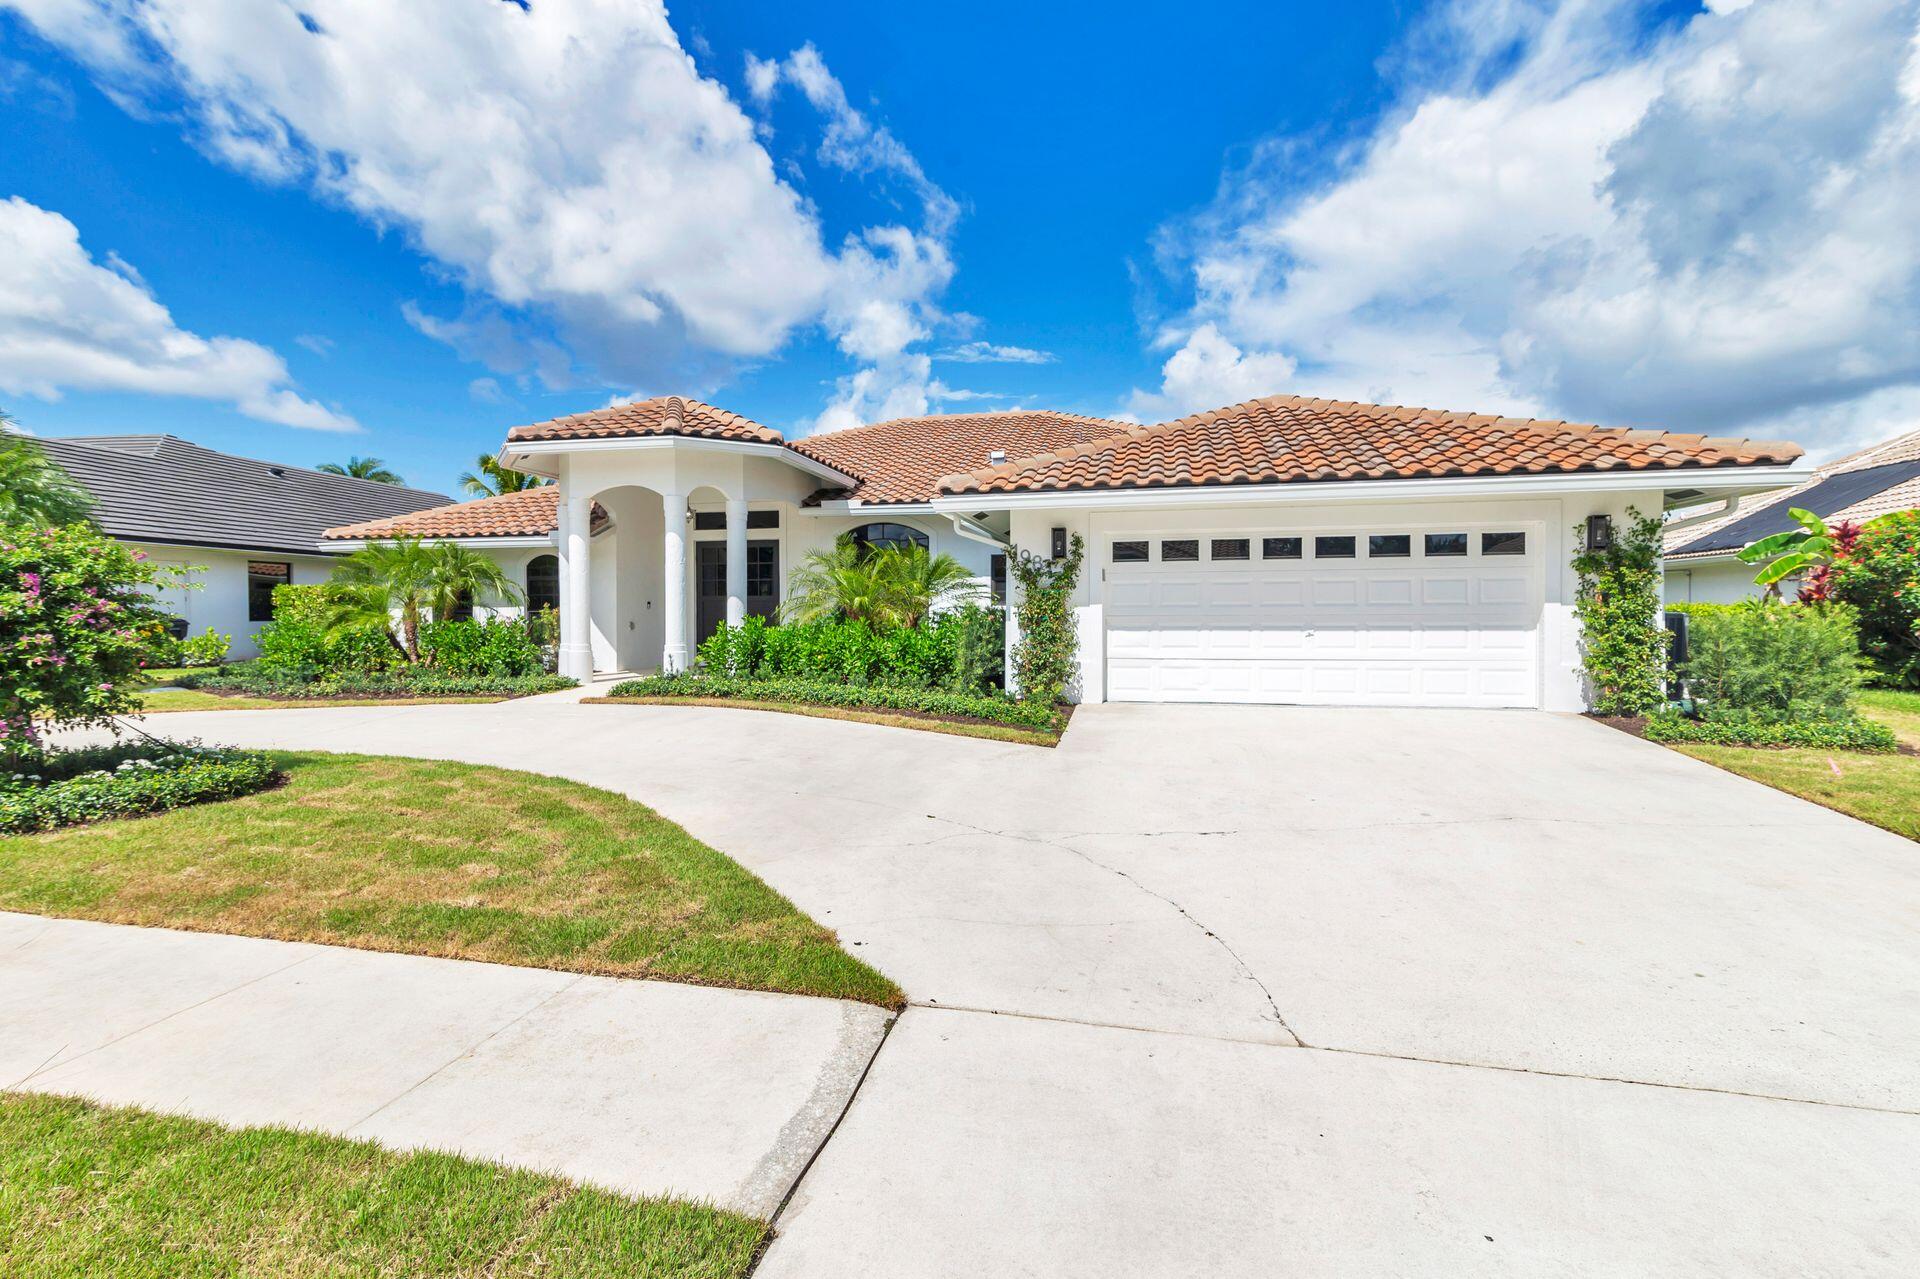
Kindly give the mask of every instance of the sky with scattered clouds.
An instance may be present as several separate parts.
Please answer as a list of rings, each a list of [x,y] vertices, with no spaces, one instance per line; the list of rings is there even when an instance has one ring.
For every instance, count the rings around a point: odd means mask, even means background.
[[[0,0],[0,392],[0,405],[38,434],[169,430],[212,446],[296,463],[373,452],[423,486],[444,489],[512,424],[668,391],[714,400],[794,435],[909,414],[1035,405],[1151,421],[1270,393],[1298,393],[1798,440],[1827,455],[1920,422],[1920,0],[1442,0],[1404,4],[1221,3],[1191,11],[1117,2],[1098,21],[1032,4],[765,6],[596,0]]]

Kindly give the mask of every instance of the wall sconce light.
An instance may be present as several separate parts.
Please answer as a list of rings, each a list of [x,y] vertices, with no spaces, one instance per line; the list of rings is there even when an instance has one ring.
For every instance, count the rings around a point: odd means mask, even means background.
[[[1067,555],[1067,530],[1063,527],[1054,527],[1051,531],[1051,558],[1057,561],[1065,559]]]
[[[1586,522],[1586,549],[1590,551],[1600,551],[1609,549],[1613,541],[1613,528],[1611,516],[1602,514],[1588,516]]]

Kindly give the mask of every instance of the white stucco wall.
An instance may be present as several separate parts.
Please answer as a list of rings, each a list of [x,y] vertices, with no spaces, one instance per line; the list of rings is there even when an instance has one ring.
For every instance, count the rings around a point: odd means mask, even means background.
[[[1668,602],[1725,604],[1762,596],[1766,590],[1754,584],[1757,567],[1728,556],[1697,560],[1687,560],[1670,563],[1665,572],[1665,597]],[[1796,576],[1780,582],[1780,596],[1787,601],[1795,600],[1802,580]]]
[[[1015,546],[1042,555],[1049,553],[1052,527],[1060,526],[1085,538],[1088,558],[1074,599],[1080,645],[1081,678],[1068,694],[1081,702],[1105,701],[1104,559],[1099,549],[1115,535],[1136,534],[1234,532],[1270,527],[1276,531],[1398,531],[1416,526],[1509,526],[1526,529],[1541,542],[1545,563],[1539,632],[1541,645],[1539,705],[1547,710],[1578,711],[1586,708],[1573,606],[1577,581],[1569,563],[1574,550],[1573,527],[1592,514],[1611,514],[1617,528],[1624,528],[1629,506],[1648,514],[1660,510],[1664,494],[1658,490],[1640,493],[1597,493],[1593,496],[1471,501],[1435,499],[1298,504],[1162,507],[1146,510],[1100,510],[1096,508],[1028,508],[1013,512],[1010,533]],[[1009,619],[1009,645],[1016,639],[1017,621]]]
[[[199,635],[211,629],[233,637],[228,658],[238,660],[257,655],[254,636],[265,623],[249,620],[247,576],[249,560],[290,564],[292,584],[313,584],[329,579],[336,559],[325,555],[296,555],[275,551],[245,551],[127,542],[127,548],[144,553],[155,564],[189,570],[175,584],[159,592],[161,607],[187,620],[190,634]]]

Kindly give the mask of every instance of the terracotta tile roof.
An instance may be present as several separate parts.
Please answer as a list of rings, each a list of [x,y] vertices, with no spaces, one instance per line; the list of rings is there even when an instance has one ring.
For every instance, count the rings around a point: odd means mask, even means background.
[[[940,491],[953,494],[1157,488],[1322,481],[1481,476],[1710,467],[1790,462],[1802,452],[1796,445],[1459,413],[1278,395],[1190,416],[1173,422],[1130,428],[1123,434],[942,478]]]
[[[1733,553],[1725,549],[1688,551],[1686,547],[1710,541],[1717,532],[1765,508],[1779,506],[1782,513],[1807,491],[1835,475],[1898,463],[1920,461],[1920,430],[1916,430],[1815,468],[1812,478],[1798,487],[1744,497],[1728,515],[1671,533],[1666,540],[1666,558],[1680,560]],[[1859,524],[1893,512],[1920,508],[1920,477],[1888,486],[1823,517],[1831,523],[1847,521]]]
[[[663,396],[512,428],[507,437],[510,442],[652,436],[683,436],[781,444],[785,441],[778,432],[737,414],[698,401],[677,396]]]
[[[552,533],[558,528],[558,489],[548,485],[508,494],[432,508],[404,515],[328,529],[322,537],[329,540],[390,538],[398,534],[435,538],[470,538],[508,536],[539,536]],[[594,505],[594,523],[597,530],[607,518],[603,509]]]
[[[992,451],[1002,450],[1009,459],[1026,458],[1126,432],[1128,423],[1041,410],[924,416],[900,419],[802,438],[789,443],[791,448],[861,480],[853,490],[823,492],[819,498],[853,498],[866,503],[923,503],[938,495],[938,481],[952,473],[988,465]]]

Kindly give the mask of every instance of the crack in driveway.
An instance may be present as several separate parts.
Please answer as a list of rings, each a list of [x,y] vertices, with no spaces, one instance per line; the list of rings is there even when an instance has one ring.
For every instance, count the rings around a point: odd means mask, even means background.
[[[1242,975],[1259,989],[1273,1020],[1297,1048],[1307,1046],[1289,1024],[1267,985],[1231,944],[1197,918],[1177,900],[1150,887],[1129,872],[1098,859],[1082,849],[1061,841],[1076,837],[1070,834],[1054,839],[1013,832],[993,830],[929,812],[927,818],[985,835],[1048,847],[1072,854],[1089,865],[1120,878],[1139,891],[1166,904],[1223,951]]]

